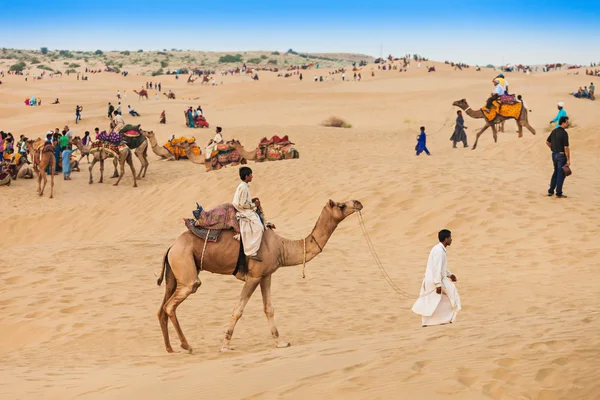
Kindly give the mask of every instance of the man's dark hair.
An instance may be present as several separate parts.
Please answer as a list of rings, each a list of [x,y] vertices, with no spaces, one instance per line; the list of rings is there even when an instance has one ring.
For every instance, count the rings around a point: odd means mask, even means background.
[[[457,115],[462,113],[461,109],[460,111],[459,109],[457,112]]]
[[[217,127],[216,130],[219,134],[222,130],[222,128],[221,127]]]
[[[562,116],[559,121],[559,125],[561,125],[570,119],[569,118],[568,116]]]
[[[85,135],[89,135],[91,133],[89,131],[85,131]]]
[[[451,236],[451,231],[447,229],[442,229],[438,234],[439,243],[440,242],[444,242],[445,240]]]
[[[420,128],[421,131],[424,131],[425,129],[424,125],[423,127],[422,125]]]
[[[245,181],[246,177],[252,174],[252,170],[248,167],[241,167],[239,171],[240,180]]]

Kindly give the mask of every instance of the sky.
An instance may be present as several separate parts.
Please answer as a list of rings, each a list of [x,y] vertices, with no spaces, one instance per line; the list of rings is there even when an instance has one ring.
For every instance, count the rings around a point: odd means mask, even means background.
[[[78,50],[158,50],[175,48],[185,50],[212,51],[289,50],[318,53],[331,52],[360,53],[375,56],[418,54],[433,60],[462,62],[480,65],[563,63],[582,64],[600,61],[600,1],[533,0],[516,2],[455,1],[329,1],[254,1],[178,2],[163,0],[130,1],[120,0],[116,2],[57,0],[32,3],[7,0],[0,0],[0,47],[27,49],[40,48]]]

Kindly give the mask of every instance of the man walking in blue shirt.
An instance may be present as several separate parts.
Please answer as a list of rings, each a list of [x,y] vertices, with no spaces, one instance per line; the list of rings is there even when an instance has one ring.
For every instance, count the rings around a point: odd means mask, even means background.
[[[554,119],[549,122],[552,123],[556,123],[555,128],[559,128],[560,126],[560,121],[561,117],[567,117],[567,113],[564,109],[564,102],[559,102],[557,105],[558,110],[559,110],[557,115]]]

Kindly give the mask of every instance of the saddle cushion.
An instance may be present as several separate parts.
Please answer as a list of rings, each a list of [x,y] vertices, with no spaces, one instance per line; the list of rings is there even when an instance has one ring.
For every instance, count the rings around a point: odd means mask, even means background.
[[[494,101],[492,104],[491,110],[488,112],[482,109],[485,117],[488,121],[492,121],[496,118],[498,114],[506,118],[513,118],[518,120],[520,118],[523,107],[522,103],[518,102],[515,104],[501,104],[497,102],[499,101]]]
[[[499,101],[502,104],[515,104],[517,101],[516,97],[513,95],[512,95],[505,94],[500,96]]]
[[[199,227],[214,230],[226,230],[231,229],[238,233],[240,232],[239,222],[236,217],[237,212],[234,206],[230,203],[226,203],[219,205],[208,211],[202,210],[199,215],[196,216],[195,224]]]

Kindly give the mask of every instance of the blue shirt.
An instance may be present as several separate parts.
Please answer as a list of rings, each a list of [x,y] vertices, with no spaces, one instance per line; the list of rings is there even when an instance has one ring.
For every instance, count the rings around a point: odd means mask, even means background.
[[[566,118],[567,114],[564,108],[563,108],[561,109],[560,109],[557,115],[551,122],[556,122],[556,124],[555,128],[557,128],[560,126],[559,122],[561,117],[565,116]]]

